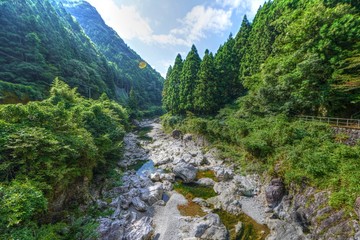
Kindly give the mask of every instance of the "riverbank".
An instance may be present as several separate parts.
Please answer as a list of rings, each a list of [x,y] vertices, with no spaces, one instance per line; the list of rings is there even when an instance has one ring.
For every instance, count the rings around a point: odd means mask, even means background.
[[[175,132],[171,135],[164,133],[160,124],[152,121],[140,123],[140,128],[152,129],[144,140],[139,139],[136,134],[130,133],[125,138],[125,150],[124,159],[118,163],[125,170],[122,180],[122,186],[111,190],[111,203],[107,205],[115,212],[109,217],[101,218],[98,231],[102,239],[154,239],[159,240],[178,239],[279,239],[284,236],[278,230],[277,226],[287,229],[289,224],[285,222],[274,225],[274,220],[270,223],[265,194],[265,186],[262,185],[259,177],[255,175],[243,176],[234,173],[234,166],[225,165],[223,161],[217,158],[217,151],[209,146],[206,140],[200,137]],[[198,186],[214,193],[206,196],[195,189],[195,195],[184,194],[174,191],[174,184],[182,184],[186,187]],[[295,226],[291,226],[290,236],[294,239],[303,239],[301,230]],[[140,166],[139,161],[144,164],[138,171],[130,170],[134,164]],[[265,224],[272,226],[270,231]]]

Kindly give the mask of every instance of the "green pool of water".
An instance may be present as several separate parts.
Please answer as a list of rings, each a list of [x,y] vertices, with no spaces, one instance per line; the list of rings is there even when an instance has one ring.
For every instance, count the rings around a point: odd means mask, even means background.
[[[181,181],[177,181],[174,185],[174,190],[175,190],[183,195],[189,200],[191,200],[196,197],[206,199],[213,197],[215,197],[217,195],[213,189],[212,187],[208,187],[196,184],[197,183],[182,183]]]
[[[230,234],[230,240],[264,240],[269,233],[270,232],[269,228],[265,225],[258,224],[257,222],[245,214],[234,215],[222,210],[213,210],[214,213],[218,214],[221,220],[228,230]],[[185,184],[179,181],[174,184],[174,190],[175,190],[185,196],[188,200],[188,204],[180,206],[179,210],[183,215],[192,216],[197,216],[195,215],[203,216],[200,206],[192,202],[191,200],[197,197],[201,198],[206,199],[213,197],[217,195],[213,189],[214,188],[199,185],[194,183]],[[242,225],[241,231],[236,234],[235,227],[241,221]]]

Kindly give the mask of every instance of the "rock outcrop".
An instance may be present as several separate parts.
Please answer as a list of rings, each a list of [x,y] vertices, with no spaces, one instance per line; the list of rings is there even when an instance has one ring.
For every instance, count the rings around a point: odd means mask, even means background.
[[[266,199],[268,204],[270,208],[273,208],[277,206],[281,201],[285,193],[285,189],[284,184],[281,179],[277,179],[272,179],[268,187],[266,188],[265,193]]]
[[[173,171],[176,177],[178,177],[182,179],[184,183],[188,183],[193,182],[196,178],[196,177],[198,170],[197,168],[189,164],[184,163],[180,163],[173,168]]]

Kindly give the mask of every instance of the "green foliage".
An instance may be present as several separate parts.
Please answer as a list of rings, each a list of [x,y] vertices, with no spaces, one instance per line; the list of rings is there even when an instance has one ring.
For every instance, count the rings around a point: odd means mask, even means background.
[[[323,116],[327,115],[340,117],[344,116],[349,117],[357,112],[359,107],[360,85],[359,69],[360,63],[360,49],[359,45],[360,31],[360,18],[358,5],[351,1],[314,1],[276,0],[267,2],[260,8],[251,25],[245,16],[242,22],[241,27],[235,38],[230,37],[216,52],[213,64],[210,55],[206,52],[200,67],[198,76],[194,77],[189,68],[182,71],[184,76],[192,76],[192,83],[196,83],[195,106],[192,112],[198,114],[216,114],[221,107],[232,102],[239,96],[240,107],[244,113],[264,116],[282,114],[293,116],[302,114]],[[192,96],[192,92],[180,84],[179,91]],[[171,106],[167,106],[167,110],[173,113],[186,113],[183,111],[173,110]],[[177,101],[181,107],[185,102],[184,97],[180,97]],[[171,88],[173,83],[167,81],[167,88]]]
[[[139,63],[143,61],[139,55],[129,47],[126,44],[115,31],[104,23],[96,9],[86,2],[84,1],[77,4],[65,4],[65,7],[68,12],[73,15],[89,37],[91,41],[95,43],[97,48],[108,60],[112,62],[111,67],[113,67],[112,73],[115,86],[115,93],[120,101],[121,100],[120,91],[126,92],[128,102],[129,101],[133,101],[131,92],[132,88],[136,94],[137,100],[137,106],[139,110],[145,110],[152,106],[161,106],[161,93],[163,85],[163,79],[157,71],[147,64],[146,68],[139,68]],[[130,115],[131,111],[132,107],[130,107]]]
[[[5,227],[11,227],[28,222],[35,215],[45,211],[46,210],[47,202],[42,192],[34,186],[31,182],[27,181],[25,182],[13,181],[8,185],[0,184],[0,205],[1,203],[0,213],[1,217],[0,222],[0,229],[5,232]]]
[[[82,95],[91,98],[99,98],[104,91],[110,98],[126,103],[132,86],[139,94],[139,106],[142,110],[154,105],[161,105],[161,92],[163,84],[163,79],[160,74],[149,66],[143,70],[138,67],[141,58],[123,42],[121,38],[110,27],[106,26],[96,10],[86,2],[77,5],[78,9],[65,9],[61,1],[49,0],[16,1],[4,0],[0,6],[1,15],[0,20],[1,29],[0,34],[0,80],[10,84],[0,83],[0,103],[25,103],[31,100],[37,100],[46,98],[52,80],[57,76],[65,80],[72,87],[78,87],[78,92]],[[67,10],[76,15],[76,20],[69,14]],[[91,24],[86,23],[91,20]]]
[[[252,39],[252,34],[258,21],[263,18],[271,22],[266,25],[257,26],[261,31],[269,28],[274,28],[276,34],[271,38],[271,53],[263,55],[258,57],[263,65],[257,67],[255,71],[250,72],[249,77],[244,77],[244,85],[250,90],[248,96],[243,99],[243,109],[255,114],[273,114],[284,113],[288,115],[295,115],[299,114],[349,116],[357,110],[359,91],[359,82],[358,59],[359,49],[357,41],[360,33],[359,24],[359,12],[349,5],[340,3],[332,6],[325,6],[322,1],[314,1],[310,2],[304,1],[274,1],[259,12],[254,21],[252,31],[249,38]],[[252,61],[240,63],[244,68],[255,66]],[[253,60],[256,56],[249,47],[248,52]],[[262,15],[266,8],[272,13]]]
[[[360,145],[348,146],[338,142],[329,126],[321,123],[304,122],[300,120],[290,119],[284,115],[262,117],[254,116],[243,117],[243,112],[228,108],[223,110],[215,119],[207,119],[190,116],[185,119],[178,118],[174,116],[167,116],[163,118],[163,123],[166,129],[176,128],[186,132],[191,132],[206,135],[221,152],[220,157],[239,166],[241,170],[249,173],[254,172],[261,173],[266,172],[277,177],[282,177],[286,183],[307,184],[315,186],[321,189],[330,189],[332,193],[330,203],[334,207],[346,207],[351,209],[356,198],[360,195],[359,180],[360,174],[359,170]]]
[[[194,106],[197,112],[201,114],[211,114],[215,112],[219,109],[220,105],[217,101],[218,101],[219,92],[218,89],[218,81],[217,81],[213,54],[206,50],[202,61],[200,67],[198,74],[198,83],[196,86],[194,96],[195,94],[195,101]]]
[[[163,105],[166,110],[172,113],[180,113],[180,102],[179,100],[181,76],[183,66],[183,62],[182,58],[180,54],[178,54],[175,60],[174,66],[171,69],[170,67],[168,73],[167,77],[168,76],[165,83],[165,87],[163,93]]]
[[[198,83],[198,73],[200,68],[200,64],[201,60],[196,49],[195,45],[193,45],[184,62],[181,73],[179,88],[179,93],[180,111],[183,113],[187,111],[194,111],[195,89]]]
[[[4,233],[13,237],[26,235],[31,232],[28,239],[39,239],[37,233],[44,230],[35,226],[46,217],[47,202],[51,211],[60,211],[67,208],[72,204],[79,204],[88,197],[87,185],[93,176],[94,172],[100,172],[113,167],[121,155],[122,151],[122,142],[128,123],[128,115],[125,109],[104,95],[98,100],[86,100],[62,81],[56,79],[53,84],[48,99],[23,105],[0,105],[0,205],[9,207],[0,208],[0,228]],[[82,230],[72,230],[76,239],[87,239],[92,229],[96,228],[93,222],[88,224],[82,224]],[[57,234],[55,230],[48,237],[42,239],[56,239]],[[59,195],[65,197],[61,202],[57,202]]]

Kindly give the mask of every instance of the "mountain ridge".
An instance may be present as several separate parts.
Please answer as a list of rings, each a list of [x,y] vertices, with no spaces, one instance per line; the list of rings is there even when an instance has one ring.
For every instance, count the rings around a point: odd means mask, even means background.
[[[98,12],[91,4],[86,1],[78,1],[60,0],[60,1],[68,12],[73,16],[83,29],[84,31],[96,45],[99,51],[107,57],[112,62],[116,64],[124,76],[125,85],[120,87],[124,87],[128,94],[133,87],[139,102],[140,108],[146,108],[148,100],[159,105],[161,104],[161,97],[162,85],[164,80],[160,74],[148,64],[145,69],[139,69],[138,64],[144,60],[134,50],[129,47],[116,31],[107,25]]]

